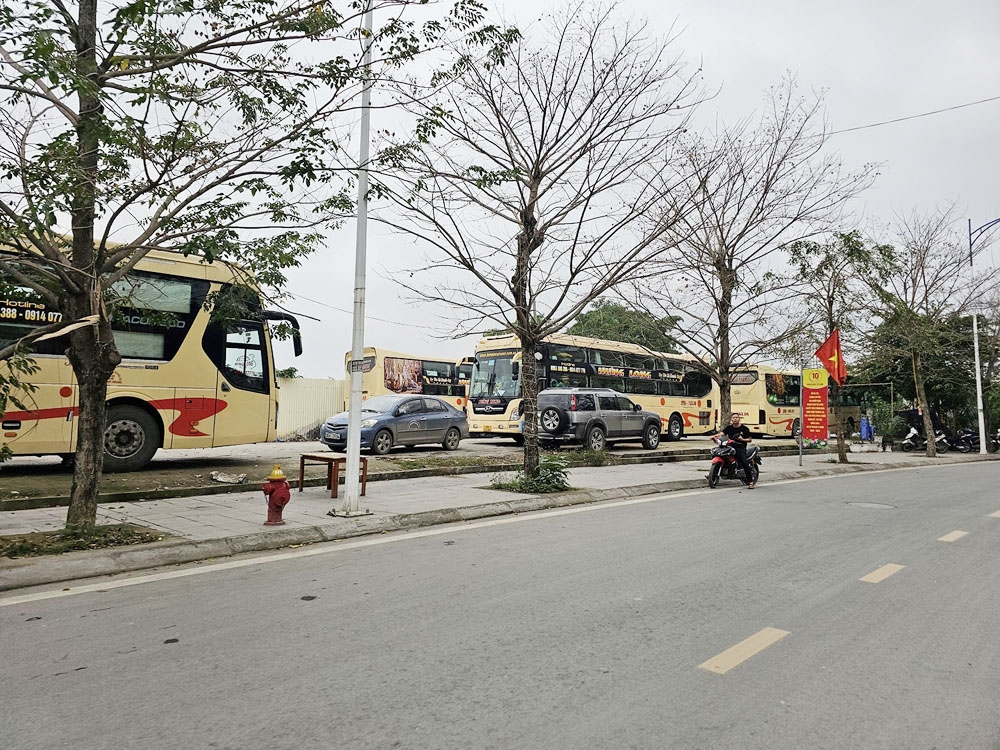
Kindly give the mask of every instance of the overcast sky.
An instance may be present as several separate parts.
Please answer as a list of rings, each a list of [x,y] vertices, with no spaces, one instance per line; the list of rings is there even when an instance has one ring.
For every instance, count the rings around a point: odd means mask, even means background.
[[[700,109],[699,120],[733,122],[758,110],[764,90],[790,71],[804,90],[824,90],[830,130],[860,129],[833,135],[828,146],[840,152],[849,168],[876,161],[882,165],[880,178],[854,207],[862,222],[890,222],[896,214],[958,204],[959,229],[964,235],[970,217],[975,228],[1000,216],[1000,44],[1000,2],[996,0],[956,0],[950,4],[929,0],[841,0],[835,4],[792,0],[620,0],[619,13],[648,19],[650,35],[663,36],[674,23],[680,34],[677,48],[692,65],[702,64],[707,89],[721,88],[717,96]],[[277,367],[296,366],[304,377],[343,377],[343,359],[351,344],[355,232],[353,224],[330,236],[327,247],[290,276],[291,309],[320,319],[319,323],[302,318],[305,353],[295,360],[289,344],[278,344]],[[402,290],[383,276],[413,263],[416,250],[408,238],[391,237],[373,227],[369,236],[366,344],[422,356],[458,357],[472,353],[477,337],[449,339],[446,317],[428,306],[416,308],[401,299]],[[499,16],[525,30],[538,20],[539,0],[486,1]],[[991,101],[922,117],[913,116],[997,97]],[[1000,258],[994,251],[982,263],[984,272]],[[861,127],[908,117],[913,119],[872,127]]]

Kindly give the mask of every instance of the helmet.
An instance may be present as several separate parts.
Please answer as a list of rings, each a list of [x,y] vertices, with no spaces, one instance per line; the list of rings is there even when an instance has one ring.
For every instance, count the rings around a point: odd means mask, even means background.
[[[281,469],[279,465],[276,464],[271,472],[267,478],[270,480],[285,480],[286,476]]]

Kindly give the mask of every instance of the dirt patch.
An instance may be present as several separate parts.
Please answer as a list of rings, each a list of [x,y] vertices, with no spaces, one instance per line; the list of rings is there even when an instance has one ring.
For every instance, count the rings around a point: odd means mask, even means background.
[[[100,525],[92,529],[84,530],[63,529],[55,531],[37,532],[18,535],[0,536],[0,557],[14,558],[61,554],[70,551],[99,549],[147,543],[164,540],[165,534],[147,528],[130,524]]]

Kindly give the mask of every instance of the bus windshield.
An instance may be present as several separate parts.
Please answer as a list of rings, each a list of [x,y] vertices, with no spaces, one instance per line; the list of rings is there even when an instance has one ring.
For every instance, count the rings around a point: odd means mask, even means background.
[[[520,395],[519,383],[513,378],[512,358],[515,353],[511,352],[496,353],[482,352],[477,355],[477,361],[473,370],[469,398],[476,399],[495,397],[516,398]]]

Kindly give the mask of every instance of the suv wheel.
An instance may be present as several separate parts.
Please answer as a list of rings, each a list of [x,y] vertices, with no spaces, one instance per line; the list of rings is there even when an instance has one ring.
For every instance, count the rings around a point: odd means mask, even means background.
[[[551,434],[557,434],[564,431],[568,423],[568,419],[567,415],[563,410],[553,406],[550,406],[543,409],[540,416],[541,424],[544,431]]]
[[[660,440],[660,425],[656,423],[650,423],[646,425],[643,433],[642,442],[643,447],[648,450],[654,450],[658,447]]]
[[[602,451],[606,449],[606,435],[604,429],[598,426],[593,426],[587,435],[586,445],[589,450]]]

